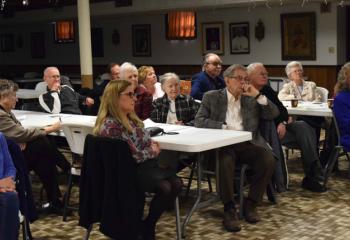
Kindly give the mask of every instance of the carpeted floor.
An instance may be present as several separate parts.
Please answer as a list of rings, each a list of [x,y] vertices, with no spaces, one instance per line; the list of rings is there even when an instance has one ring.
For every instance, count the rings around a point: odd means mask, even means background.
[[[232,233],[226,232],[222,226],[222,204],[218,202],[209,207],[195,212],[187,229],[186,239],[191,240],[242,239],[297,240],[307,240],[350,239],[350,184],[348,176],[348,163],[345,158],[342,158],[339,165],[340,170],[333,175],[330,180],[328,186],[329,190],[324,193],[315,193],[304,190],[300,187],[301,180],[303,176],[300,163],[296,152],[288,162],[288,166],[290,173],[290,189],[286,192],[278,194],[278,203],[274,205],[270,203],[265,199],[259,211],[263,221],[256,224],[248,224],[242,220],[242,230],[238,233]],[[61,217],[50,215],[43,216],[30,226],[34,239],[81,239],[86,231],[77,225],[78,217],[75,212],[75,215],[68,218],[68,222],[63,222]],[[170,212],[163,215],[157,227],[157,239],[161,240],[176,239],[175,228],[175,220],[174,213]],[[180,198],[181,215],[184,216],[193,202],[192,199],[185,201],[185,198]],[[98,226],[95,226],[89,239],[109,239],[98,232]],[[77,189],[75,189],[75,199],[77,199]]]

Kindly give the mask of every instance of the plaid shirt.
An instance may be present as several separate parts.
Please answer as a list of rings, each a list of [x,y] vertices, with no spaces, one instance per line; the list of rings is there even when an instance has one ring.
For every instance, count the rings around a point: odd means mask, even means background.
[[[193,121],[198,110],[200,104],[195,101],[190,95],[179,95],[175,100],[176,115],[178,120],[183,122],[184,124],[188,124]],[[168,99],[166,93],[164,96],[153,101],[153,110],[150,117],[154,122],[162,123],[166,123],[167,119],[168,111],[169,113],[170,100]]]

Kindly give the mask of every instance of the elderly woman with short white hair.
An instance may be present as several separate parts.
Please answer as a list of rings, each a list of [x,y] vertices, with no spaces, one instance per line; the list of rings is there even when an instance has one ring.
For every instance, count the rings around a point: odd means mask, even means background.
[[[290,82],[285,84],[280,92],[279,91],[278,98],[281,100],[289,100],[296,99],[306,101],[321,101],[321,96],[316,93],[316,84],[311,81],[305,81],[303,75],[303,68],[301,63],[297,61],[292,61],[287,64],[285,70]]]
[[[137,99],[135,103],[135,112],[140,119],[143,120],[149,118],[152,111],[152,104],[153,98],[152,94],[148,92],[146,88],[142,85],[138,85],[138,70],[135,65],[132,64],[128,62],[124,62],[120,67],[120,79],[122,80],[126,80],[132,83]]]
[[[181,124],[192,125],[196,114],[199,108],[199,104],[189,95],[184,95],[180,94],[180,80],[178,76],[174,73],[166,73],[160,77],[162,89],[165,93],[163,97],[156,99],[153,103],[153,110],[150,117],[153,121],[161,123],[176,124]]]

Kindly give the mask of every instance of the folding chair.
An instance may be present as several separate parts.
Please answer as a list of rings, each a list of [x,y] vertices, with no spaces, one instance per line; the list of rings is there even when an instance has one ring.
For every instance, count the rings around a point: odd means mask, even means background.
[[[350,162],[350,157],[348,153],[349,152],[346,152],[341,144],[340,137],[340,132],[337,121],[335,115],[333,108],[332,111],[333,115],[332,119],[336,133],[337,138],[337,142],[333,149],[332,150],[329,156],[325,166],[326,174],[324,184],[324,186],[325,188],[329,177],[332,172],[337,161],[340,156],[346,156],[348,161]],[[349,168],[349,174],[350,172],[350,166]]]
[[[67,191],[65,195],[64,204],[63,221],[66,221],[67,215],[67,210],[69,207],[69,202],[71,191],[73,184],[73,177],[80,176],[80,165],[76,165],[78,159],[83,155],[84,149],[84,145],[85,139],[87,135],[92,133],[93,126],[89,125],[70,123],[63,123],[62,126],[63,131],[69,146],[72,153],[73,162],[69,174],[68,182],[67,187]]]
[[[80,186],[79,225],[87,229],[84,239],[88,239],[94,223],[100,222],[100,231],[109,237],[120,239],[137,239],[137,234],[139,233],[142,214],[141,209],[137,207],[139,203],[138,197],[141,193],[137,185],[136,164],[129,149],[127,142],[117,139],[88,135],[85,142],[84,157],[84,161],[82,165],[81,179]],[[177,234],[178,239],[181,239],[179,208],[178,198],[175,199],[175,207]]]

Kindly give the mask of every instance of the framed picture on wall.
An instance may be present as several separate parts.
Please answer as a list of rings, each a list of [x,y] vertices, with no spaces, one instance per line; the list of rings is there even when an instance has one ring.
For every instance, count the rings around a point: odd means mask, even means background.
[[[0,34],[0,51],[3,52],[10,52],[14,51],[14,36],[11,34]]]
[[[133,56],[151,56],[151,25],[149,24],[142,24],[138,25],[132,25],[132,40],[133,52]]]
[[[32,32],[30,35],[31,56],[33,58],[45,58],[45,36],[44,32]]]
[[[230,33],[230,53],[233,54],[249,54],[250,52],[250,47],[249,26],[249,22],[241,22],[239,23],[230,23],[229,27]]]
[[[224,39],[223,26],[224,26],[223,22],[210,22],[208,23],[202,23],[202,51],[203,55],[209,53],[213,53],[221,55],[225,54],[224,53]]]
[[[282,56],[282,60],[316,60],[316,29],[315,22],[316,16],[314,12],[309,12],[307,13],[301,13],[281,14],[281,22]]]

